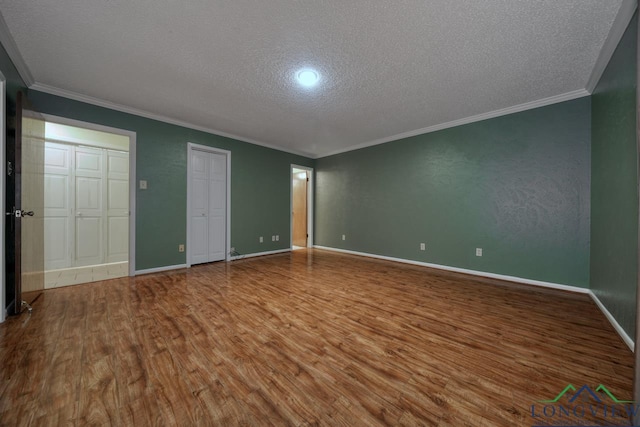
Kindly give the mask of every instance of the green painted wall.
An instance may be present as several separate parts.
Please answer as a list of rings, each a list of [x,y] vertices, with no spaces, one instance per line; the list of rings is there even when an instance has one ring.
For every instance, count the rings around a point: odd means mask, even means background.
[[[571,101],[435,132],[316,160],[316,244],[326,246],[569,285],[589,287],[590,98],[586,97]],[[483,247],[483,257],[475,257],[476,247]],[[420,242],[426,242],[427,251],[419,251]]]
[[[314,160],[35,91],[28,92],[36,107],[46,113],[131,130],[137,132],[137,178],[149,180],[149,190],[137,190],[137,269],[143,269],[185,263],[184,254],[177,253],[177,245],[186,241],[186,143],[191,142],[232,150],[232,244],[241,254],[288,248],[289,236],[289,165],[293,163],[316,167],[316,244],[583,287],[590,286],[631,336],[634,332],[637,255],[637,194],[635,128],[635,36],[637,15],[614,55],[593,96],[325,158]],[[5,50],[0,45],[0,69],[8,80],[7,91],[9,106],[24,85]],[[484,257],[474,256],[476,246],[484,248]],[[280,242],[270,242],[271,234],[281,234]],[[427,243],[427,251],[419,251],[419,242]],[[265,236],[265,244],[258,243],[259,235]]]
[[[313,166],[313,160],[280,151],[108,109],[36,91],[29,91],[28,96],[38,111],[68,118],[134,131],[137,135],[137,180],[144,179],[148,181],[148,190],[137,190],[136,201],[136,270],[186,263],[185,254],[178,252],[178,245],[186,242],[187,143],[191,142],[232,151],[231,182],[231,244],[240,254],[247,254],[288,248],[290,243],[290,167],[292,163],[308,166]],[[270,235],[279,234],[279,242],[271,242]],[[259,236],[265,236],[265,243],[259,243]]]
[[[593,291],[630,336],[634,338],[635,330],[637,274],[638,264],[638,200],[636,126],[636,92],[637,12],[603,74],[592,96],[592,144],[591,245],[591,287]]]

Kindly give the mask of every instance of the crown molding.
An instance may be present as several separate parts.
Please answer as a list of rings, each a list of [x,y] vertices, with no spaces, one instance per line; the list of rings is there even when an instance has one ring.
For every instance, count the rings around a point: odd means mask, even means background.
[[[485,120],[541,107],[572,100],[591,95],[586,89],[581,89],[534,101],[513,106],[476,115],[419,129],[402,133],[360,144],[346,148],[333,151],[318,156],[315,158],[321,158],[356,150],[368,147],[428,133]]]
[[[71,91],[39,83],[34,83],[28,88],[30,89],[114,110],[171,124],[237,140],[248,143],[313,159],[317,159],[402,139],[493,118],[567,101],[591,95],[588,91],[582,89],[538,100],[480,114],[473,116],[402,133],[352,146],[322,154],[315,154],[297,150],[287,149],[274,145],[205,127],[138,109],[114,103]]]
[[[114,103],[79,93],[35,82],[33,77],[13,38],[3,17],[0,12],[0,42],[4,47],[26,86],[34,90],[118,111],[216,135],[305,157],[315,159],[343,153],[419,135],[527,110],[579,98],[590,95],[594,90],[635,12],[638,5],[638,0],[623,0],[607,38],[604,43],[585,88],[539,100],[452,121],[394,135],[321,154],[316,154],[300,150],[290,149],[229,133],[156,114],[143,110]]]
[[[20,76],[27,87],[31,86],[35,81],[28,67],[17,46],[1,13],[0,14],[0,42],[4,47]]]
[[[591,94],[595,89],[617,47],[633,16],[637,7],[637,0],[623,0],[612,26],[599,54],[591,74],[588,80],[585,88]]]
[[[207,127],[197,125],[184,121],[161,115],[156,114],[143,110],[115,103],[75,92],[40,83],[35,83],[29,86],[29,89],[97,106],[166,123],[191,129],[260,146],[309,158],[315,158],[309,153],[296,150],[288,149],[256,140],[232,134]]]

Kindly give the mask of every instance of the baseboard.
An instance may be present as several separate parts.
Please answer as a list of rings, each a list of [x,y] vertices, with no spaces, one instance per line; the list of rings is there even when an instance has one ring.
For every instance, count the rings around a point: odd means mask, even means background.
[[[255,257],[269,255],[277,254],[281,253],[290,252],[292,248],[288,248],[284,249],[276,250],[248,254],[235,256],[229,258],[229,261],[239,260],[242,259]]]
[[[633,353],[635,347],[633,339],[631,338],[604,305],[594,293],[590,289],[589,294],[593,300],[623,340],[631,350]]]
[[[181,264],[177,265],[174,265],[154,268],[139,270],[135,270],[135,275],[141,275],[166,271],[187,268],[187,264]]]
[[[180,265],[175,265],[139,270],[135,270],[135,276],[140,275],[161,272],[186,268],[190,268],[191,266],[187,264],[178,264]],[[290,247],[285,249],[262,252],[257,253],[253,253],[231,257],[229,257],[227,261],[231,261],[236,260],[260,256],[276,254],[287,252],[291,251]]]
[[[491,273],[436,264],[361,252],[317,245],[314,245],[314,248],[330,251],[408,264],[448,271],[508,281],[518,283],[579,293],[588,294],[592,299],[630,349],[634,351],[635,346],[633,341],[605,306],[591,290],[584,288],[511,276]],[[178,269],[187,268],[186,264],[175,265],[141,270],[136,270],[136,275],[140,275],[160,272]],[[287,249],[275,250],[230,257],[229,261],[288,252],[292,249],[288,248]],[[5,319],[8,311],[10,307],[5,308]]]
[[[586,294],[590,292],[589,289],[580,287],[553,283],[523,278],[515,276],[511,276],[473,270],[460,268],[437,264],[411,260],[361,252],[315,245],[315,248],[344,253],[380,259],[414,265],[415,265],[477,276],[502,280],[524,284],[538,286],[555,289]]]
[[[403,263],[450,271],[473,275],[477,276],[493,278],[503,280],[530,285],[588,294],[596,304],[629,348],[634,352],[634,342],[613,316],[606,308],[593,292],[589,289],[522,278],[478,271],[447,266],[379,255],[335,248],[316,245],[315,248],[331,251],[374,258]]]
[[[44,285],[45,289],[53,289],[93,282],[114,279],[129,276],[129,268],[128,261],[116,262],[92,265],[85,266],[71,267],[45,271],[44,274]],[[123,268],[118,272],[107,272],[111,268]]]

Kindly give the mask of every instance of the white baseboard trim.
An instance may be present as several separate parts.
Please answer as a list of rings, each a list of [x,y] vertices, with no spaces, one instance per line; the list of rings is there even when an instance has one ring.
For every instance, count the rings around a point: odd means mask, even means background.
[[[631,338],[608,310],[595,294],[590,290],[589,294],[593,300],[620,336],[630,349],[633,353],[635,347],[633,339]]]
[[[344,253],[355,255],[368,257],[409,264],[472,275],[502,280],[524,284],[544,287],[579,293],[590,293],[589,289],[585,288],[535,280],[512,276],[491,273],[442,265],[386,256],[348,250],[315,245],[315,248]]]
[[[135,276],[140,275],[161,272],[186,268],[190,268],[192,265],[184,264],[180,264],[178,265],[174,265],[154,268],[139,270],[135,270]],[[276,254],[287,252],[291,251],[290,247],[285,249],[255,253],[230,257],[225,261],[230,261],[260,256]]]
[[[269,255],[277,254],[281,253],[290,252],[292,248],[288,248],[284,249],[276,250],[248,254],[235,256],[229,258],[229,261],[232,261],[242,259],[255,257]]]
[[[135,275],[141,275],[166,271],[187,268],[187,264],[181,264],[177,265],[174,265],[154,268],[139,270],[135,270]]]
[[[535,280],[512,276],[491,273],[436,264],[379,255],[318,245],[312,246],[318,249],[354,255],[420,266],[472,275],[543,287],[579,293],[588,294],[608,320],[633,353],[635,347],[633,339],[631,338],[599,299],[590,289]],[[187,268],[186,264],[175,265],[141,270],[135,271],[136,275],[140,275],[166,271]],[[237,256],[229,258],[229,261],[268,255],[290,252],[290,248],[280,250],[268,251]],[[5,308],[5,319],[7,316],[7,312]]]
[[[415,265],[479,276],[492,278],[525,284],[574,292],[588,294],[592,299],[630,349],[634,352],[634,342],[604,305],[590,289],[528,279],[513,276],[509,276],[472,270],[410,260],[348,250],[316,245],[315,248],[361,256],[386,260]]]

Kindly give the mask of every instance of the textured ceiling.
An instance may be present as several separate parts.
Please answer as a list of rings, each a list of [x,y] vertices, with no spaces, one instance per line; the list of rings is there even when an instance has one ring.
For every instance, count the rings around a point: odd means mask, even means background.
[[[397,0],[310,1],[305,0],[233,1],[191,0],[0,0],[0,12],[37,85],[73,92],[284,149],[316,157],[428,127],[584,89],[622,1],[582,0],[537,1],[533,0]],[[321,75],[321,82],[312,89],[302,89],[295,80],[296,69],[313,66]]]

